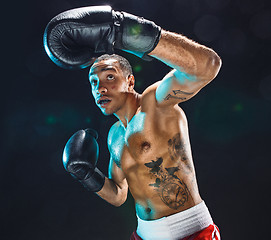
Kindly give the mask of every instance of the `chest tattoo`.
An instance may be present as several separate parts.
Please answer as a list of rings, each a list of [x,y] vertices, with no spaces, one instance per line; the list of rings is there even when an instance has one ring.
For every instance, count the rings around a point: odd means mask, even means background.
[[[176,133],[172,138],[168,140],[168,150],[170,157],[172,161],[176,161],[180,159],[181,159],[181,161],[185,163],[188,169],[190,170],[193,168],[188,160],[185,143],[184,142],[181,138],[180,133]]]

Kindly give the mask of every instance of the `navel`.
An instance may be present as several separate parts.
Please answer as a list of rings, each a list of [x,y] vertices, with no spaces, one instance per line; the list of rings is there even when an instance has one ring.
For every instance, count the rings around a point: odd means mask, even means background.
[[[151,213],[151,209],[150,208],[146,208],[145,210],[147,214],[150,214]]]

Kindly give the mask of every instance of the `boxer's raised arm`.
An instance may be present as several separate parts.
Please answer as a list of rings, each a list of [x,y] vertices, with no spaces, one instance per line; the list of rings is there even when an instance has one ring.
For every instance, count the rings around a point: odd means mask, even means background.
[[[160,41],[154,50],[148,54],[163,62],[174,69],[166,75],[160,83],[156,91],[156,98],[159,103],[168,104],[176,104],[189,99],[195,95],[202,88],[215,78],[218,73],[221,66],[221,58],[211,49],[197,43],[180,34],[173,33],[162,30]]]

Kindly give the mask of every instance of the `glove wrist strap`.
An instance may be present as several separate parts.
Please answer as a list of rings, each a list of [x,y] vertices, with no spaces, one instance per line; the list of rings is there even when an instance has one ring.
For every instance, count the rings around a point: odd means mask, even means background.
[[[95,168],[94,171],[94,173],[88,178],[84,180],[79,180],[80,183],[86,188],[90,191],[95,192],[97,192],[101,190],[103,186],[105,181],[105,177],[103,173],[97,168]]]

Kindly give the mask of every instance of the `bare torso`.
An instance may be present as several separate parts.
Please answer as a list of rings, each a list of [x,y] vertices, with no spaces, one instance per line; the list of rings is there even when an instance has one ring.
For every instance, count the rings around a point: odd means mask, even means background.
[[[127,180],[130,191],[135,201],[137,215],[142,219],[147,220],[156,219],[182,211],[202,202],[198,190],[192,158],[191,149],[189,139],[187,121],[184,113],[181,108],[177,105],[173,107],[159,107],[155,99],[155,88],[146,94],[142,94],[141,104],[137,112],[128,124],[126,128],[119,122],[115,123],[111,129],[111,136],[109,140],[110,150],[112,158],[119,168],[121,168]]]

